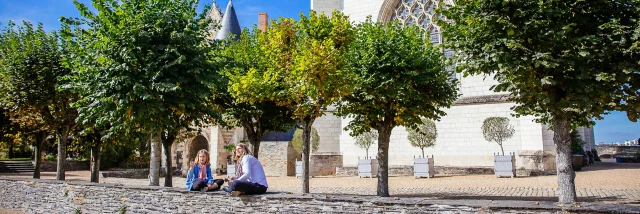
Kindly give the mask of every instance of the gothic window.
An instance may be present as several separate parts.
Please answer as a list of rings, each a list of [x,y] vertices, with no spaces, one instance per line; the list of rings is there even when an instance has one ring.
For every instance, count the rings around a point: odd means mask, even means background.
[[[439,19],[443,18],[441,15],[436,13],[435,11],[441,3],[435,0],[399,0],[399,2],[396,6],[391,16],[391,21],[398,21],[404,25],[416,25],[428,33],[427,39],[433,44],[442,44],[444,40],[441,35],[440,28],[434,21],[434,19]],[[443,50],[445,57],[452,57],[452,50]],[[453,71],[453,66],[447,66],[447,71]],[[453,73],[452,78],[455,78],[455,73]]]

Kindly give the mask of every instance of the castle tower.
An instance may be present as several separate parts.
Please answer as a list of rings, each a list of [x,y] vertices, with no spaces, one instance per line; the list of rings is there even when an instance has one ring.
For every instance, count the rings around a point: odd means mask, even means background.
[[[218,40],[223,40],[228,39],[230,33],[231,34],[236,35],[231,38],[235,40],[237,40],[238,39],[240,34],[241,34],[241,30],[238,19],[233,6],[232,0],[230,0],[227,7],[223,17],[221,21],[221,28],[217,33],[215,38]]]

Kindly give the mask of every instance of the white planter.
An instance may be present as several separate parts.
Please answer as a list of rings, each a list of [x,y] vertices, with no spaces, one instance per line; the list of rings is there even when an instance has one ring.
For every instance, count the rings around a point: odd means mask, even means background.
[[[430,178],[435,176],[434,161],[433,154],[432,157],[422,158],[415,158],[414,161],[414,178],[416,178],[425,177]]]
[[[513,153],[509,155],[494,155],[494,170],[496,177],[506,176],[511,178],[516,177],[516,169],[515,156]]]
[[[296,161],[296,178],[301,177],[302,177],[302,173],[303,163],[302,161]],[[310,162],[309,165],[309,173],[310,177],[314,177],[314,169],[313,162]]]
[[[378,170],[378,164],[376,159],[362,159],[358,161],[358,173],[359,177],[368,177],[372,178],[377,176]]]
[[[227,177],[232,177],[236,176],[236,165],[234,164],[227,164]]]

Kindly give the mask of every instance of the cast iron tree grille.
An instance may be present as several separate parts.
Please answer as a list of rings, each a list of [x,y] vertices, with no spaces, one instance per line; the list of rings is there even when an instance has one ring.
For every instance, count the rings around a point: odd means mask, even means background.
[[[434,21],[434,19],[444,18],[441,15],[436,13],[435,11],[441,3],[433,0],[400,0],[394,11],[392,14],[390,21],[398,20],[400,22],[405,26],[416,25],[427,32],[429,36],[429,40],[432,45],[441,44],[445,41],[441,36],[440,28]],[[450,58],[453,52],[449,49],[443,49],[444,57]],[[447,66],[445,70],[452,72],[451,79],[456,79],[453,66]]]

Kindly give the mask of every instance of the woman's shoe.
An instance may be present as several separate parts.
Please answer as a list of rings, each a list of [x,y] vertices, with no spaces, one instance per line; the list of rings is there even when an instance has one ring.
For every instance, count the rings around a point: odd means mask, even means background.
[[[232,191],[230,187],[228,186],[226,186],[222,188],[222,190],[228,193],[232,193]]]

